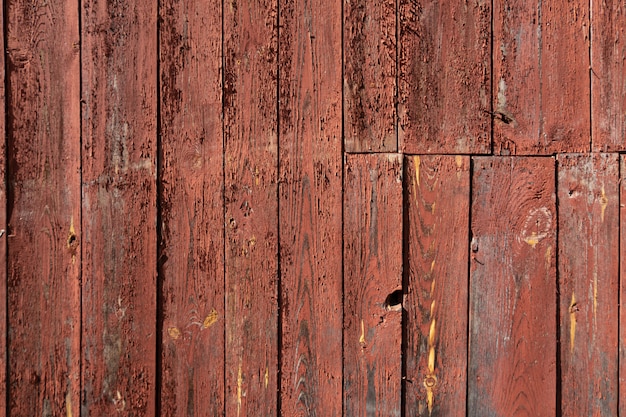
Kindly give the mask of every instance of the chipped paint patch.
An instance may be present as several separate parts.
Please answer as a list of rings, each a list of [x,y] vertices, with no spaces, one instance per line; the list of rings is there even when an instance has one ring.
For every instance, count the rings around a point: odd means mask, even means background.
[[[73,417],[72,410],[71,396],[69,392],[66,395],[66,416],[68,417]]]
[[[264,380],[265,387],[267,390],[269,383],[269,371],[267,367],[266,367],[265,371]]]
[[[596,318],[597,313],[598,297],[598,280],[597,271],[594,271],[593,276],[593,307],[594,321]]]
[[[362,321],[361,319],[361,334],[359,339],[359,343],[364,344],[365,344],[364,324],[364,323],[363,319]]]
[[[572,296],[569,308],[570,324],[570,351],[573,352],[575,345],[576,321],[576,313],[578,309],[576,301],[575,293],[572,293]]]
[[[415,174],[415,178],[417,186],[420,186],[420,170],[421,160],[419,156],[414,156],[414,160]]]
[[[204,320],[202,325],[202,329],[206,329],[210,327],[217,322],[218,318],[218,314],[216,310],[212,309],[210,313],[208,314]]]
[[[169,327],[167,331],[168,331],[168,334],[172,339],[177,340],[181,335],[181,334],[180,330],[176,327]]]
[[[606,195],[604,186],[602,186],[601,191],[600,201],[601,211],[601,221],[604,222],[605,212],[606,209],[608,205],[608,199]]]
[[[238,369],[237,384],[237,416],[241,415],[240,414],[241,407],[242,401],[242,384],[243,380],[242,373],[242,366],[240,362]]]

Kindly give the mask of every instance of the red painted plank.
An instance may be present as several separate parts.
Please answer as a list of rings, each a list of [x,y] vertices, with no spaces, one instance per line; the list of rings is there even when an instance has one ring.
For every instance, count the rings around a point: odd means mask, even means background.
[[[278,2],[273,0],[255,0],[241,3],[231,2],[224,5],[224,41],[225,73],[224,98],[225,153],[225,206],[226,346],[225,361],[226,397],[225,402],[226,416],[273,415],[277,414],[278,328],[278,272],[277,145],[277,72]]]
[[[281,358],[281,416],[341,416],[342,410],[342,233],[342,194],[341,43],[341,2],[282,0],[280,4],[280,112],[280,244],[282,349]]]
[[[619,314],[618,308],[619,218],[619,158],[617,154],[566,154],[558,156],[558,238],[559,244],[558,269],[560,297],[561,382],[562,416],[616,416],[618,399],[618,352],[616,348],[618,344]]]
[[[620,261],[619,300],[619,354],[618,358],[619,366],[619,381],[618,394],[620,399],[626,398],[626,262]],[[620,221],[620,260],[626,259],[626,156],[620,155],[620,203],[619,207],[620,213],[619,217]],[[619,416],[626,416],[626,401],[619,401]]]
[[[344,205],[344,416],[401,416],[402,272],[402,156],[398,154],[347,155],[345,164]]]
[[[5,117],[0,117],[0,138],[6,138],[0,141],[0,417],[5,417],[7,413],[7,361],[8,357],[7,344],[7,255],[7,181],[6,177],[7,171],[6,124],[5,58],[5,54],[0,54],[0,114],[5,115]],[[4,17],[4,2],[0,0],[0,22],[5,22]],[[5,45],[4,31],[0,32],[0,44]]]
[[[52,0],[45,3],[21,0],[13,2],[6,8],[7,76],[7,126],[9,195],[8,218],[8,317],[9,403],[7,413],[15,416],[46,415],[65,415],[80,410],[80,274],[81,257],[79,245],[81,240],[80,175],[80,67],[78,2]]]
[[[472,230],[470,272],[470,335],[468,377],[468,414],[478,416],[503,415],[556,416],[556,267],[555,263],[556,239],[554,158],[476,157],[474,163],[471,222]]]
[[[503,155],[551,154],[557,152],[580,152],[589,151],[590,138],[589,33],[589,2],[585,0],[575,0],[564,2],[557,0],[515,1],[495,0],[493,24],[493,89],[494,151]]]
[[[82,40],[83,125],[82,140],[84,243],[83,284],[83,336],[82,413],[86,415],[133,415],[150,416],[155,414],[157,329],[156,324],[156,187],[157,62],[156,2],[101,2],[86,0],[82,3]]]
[[[161,217],[160,276],[162,280],[163,326],[162,357],[161,416],[194,415],[223,415],[224,406],[224,221],[222,188],[223,184],[222,86],[221,81],[222,1],[200,3],[187,0],[166,0],[161,3],[162,22],[160,26],[161,132],[160,184]]]
[[[432,0],[417,2],[413,0],[399,0],[399,27],[400,35],[398,68],[399,74],[399,138],[401,149],[409,153],[488,153],[491,149],[491,117],[489,113],[491,97],[491,2],[484,0],[461,1],[457,0],[443,2]]]
[[[617,0],[591,0],[591,7],[591,106],[592,134],[594,151],[626,151],[626,95],[626,67],[624,58],[626,54],[626,10],[623,3]]]
[[[405,158],[405,206],[407,223],[408,275],[406,302],[405,343],[406,383],[405,416],[466,416],[466,383],[468,304],[468,259],[467,242],[469,234],[470,186],[469,157],[455,156],[414,156]]]
[[[343,69],[344,73],[343,86],[344,101],[343,113],[345,129],[345,151],[350,152],[392,152],[397,150],[396,123],[396,21],[395,0],[384,0],[373,2],[365,0],[343,0],[343,46],[344,60]]]

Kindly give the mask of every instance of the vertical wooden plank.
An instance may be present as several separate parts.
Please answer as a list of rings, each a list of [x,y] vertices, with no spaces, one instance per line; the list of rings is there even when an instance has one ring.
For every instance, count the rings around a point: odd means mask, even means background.
[[[618,204],[619,158],[617,154],[566,154],[558,156],[558,263],[560,300],[562,416],[616,416],[618,399],[618,346],[619,313],[618,309],[619,219]]]
[[[493,85],[494,151],[503,155],[551,154],[558,152],[582,152],[590,150],[589,15],[589,2],[585,0],[575,0],[564,2],[557,0],[516,1],[494,0],[493,37]]]
[[[224,415],[224,242],[223,181],[222,86],[221,80],[222,2],[214,0],[201,3],[185,0],[166,0],[161,3],[160,48],[161,112],[160,205],[161,209],[160,276],[162,280],[163,323],[162,359],[161,416],[194,415]]]
[[[402,156],[398,154],[360,155],[347,155],[345,163],[344,204],[344,416],[400,416],[401,410],[402,270]]]
[[[409,153],[489,153],[491,149],[491,118],[489,113],[491,98],[491,1],[483,0],[462,1],[458,0],[443,2],[432,0],[418,2],[413,0],[399,0],[399,85],[398,132],[401,149]]]
[[[626,9],[623,2],[616,0],[591,0],[591,7],[591,111],[593,147],[593,151],[626,151],[626,69],[624,57],[626,53]]]
[[[620,237],[620,244],[619,299],[619,355],[618,357],[619,369],[618,406],[618,411],[620,416],[626,416],[626,401],[622,400],[626,397],[626,262],[621,260],[626,258],[626,156],[620,154],[620,192],[619,219],[620,225],[619,229]]]
[[[7,363],[8,359],[7,342],[7,283],[7,191],[7,172],[8,162],[6,144],[7,133],[6,126],[6,100],[5,81],[5,55],[3,52],[0,56],[0,417],[5,417],[7,413],[7,388],[8,384],[7,375]],[[4,1],[0,1],[0,22],[5,22],[4,17]],[[4,30],[0,31],[0,44],[6,49]]]
[[[226,394],[225,404],[226,416],[273,415],[277,414],[278,314],[278,272],[277,116],[277,71],[278,3],[274,0],[258,0],[242,2],[232,1],[224,3],[224,39],[225,75],[224,84],[225,168],[225,200],[226,352],[225,362]]]
[[[281,416],[342,416],[342,209],[342,169],[341,22],[341,3],[322,0],[281,0],[280,5],[279,67],[280,71],[280,200],[280,245],[282,349],[281,358]]]
[[[83,0],[82,9],[83,148],[82,152],[83,178],[84,252],[83,277],[83,334],[82,415],[133,415],[150,416],[155,414],[156,374],[156,152],[157,64],[156,1],[121,2],[100,2],[96,0]]]
[[[479,416],[506,415],[556,416],[556,292],[555,179],[553,158],[475,157],[474,162],[471,223],[472,231],[470,273],[470,333],[468,383],[468,414]]]
[[[406,335],[404,356],[406,365],[405,416],[437,416],[464,417],[466,410],[468,298],[468,248],[470,201],[470,159],[465,156],[413,156],[405,158],[405,206],[407,223],[408,271],[407,292],[405,305],[406,317],[405,328]]]
[[[14,416],[41,415],[63,415],[78,411],[80,396],[80,273],[81,258],[79,246],[81,233],[80,180],[80,68],[78,2],[54,0],[45,3],[20,0],[7,4],[6,33],[8,66],[7,125],[9,195],[8,220],[8,348],[10,396],[7,413]]]
[[[343,65],[344,77],[343,83],[344,105],[343,112],[345,131],[345,151],[350,152],[392,152],[397,150],[396,121],[396,8],[395,0],[383,0],[375,2],[364,0],[343,0],[343,47],[344,61]]]

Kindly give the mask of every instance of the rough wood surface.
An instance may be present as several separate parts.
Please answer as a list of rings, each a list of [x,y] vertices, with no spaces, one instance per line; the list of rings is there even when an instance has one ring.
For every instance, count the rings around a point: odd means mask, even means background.
[[[81,412],[85,415],[102,415],[151,416],[155,414],[157,329],[156,324],[156,236],[157,71],[157,15],[156,2],[142,1],[129,3],[116,1],[106,3],[93,0],[81,2],[83,110],[82,149],[84,242],[83,282],[82,397]]]
[[[626,62],[624,58],[626,54],[626,9],[623,2],[616,0],[591,0],[592,11],[591,16],[591,104],[592,136],[593,140],[592,147],[594,151],[626,151]]]
[[[374,154],[370,155],[348,155],[345,162],[344,207],[344,416],[401,416],[401,408],[402,273],[402,156],[398,154]]]
[[[21,0],[5,6],[7,77],[7,126],[9,194],[8,215],[8,318],[9,402],[7,414],[14,416],[49,415],[65,415],[80,410],[80,275],[81,259],[79,246],[81,233],[80,184],[80,67],[78,3],[54,0],[45,3]]]
[[[493,80],[494,153],[504,155],[551,154],[557,152],[580,152],[589,151],[590,140],[589,31],[589,2],[581,0],[562,2],[558,0],[515,1],[495,0],[493,15]]]
[[[345,129],[345,151],[350,152],[392,152],[397,150],[396,123],[396,87],[397,83],[396,70],[396,7],[395,0],[383,0],[374,2],[365,0],[343,0],[343,37],[344,75],[343,86],[344,102],[343,113]]]
[[[8,312],[7,307],[7,199],[7,174],[6,121],[6,117],[0,116],[0,138],[6,138],[0,141],[0,417],[5,417],[7,414],[7,362],[8,358],[7,343],[7,316]],[[0,115],[6,115],[6,105],[5,74],[5,54],[0,54]],[[4,17],[4,1],[0,1],[0,22],[5,22]],[[0,31],[0,44],[5,45],[4,31]]]
[[[618,411],[621,416],[626,415],[626,401],[620,400],[626,398],[626,300],[626,262],[621,261],[620,264],[619,315],[619,321],[620,325],[619,332],[619,342],[618,346],[619,352],[618,360],[619,366],[619,385],[618,389],[619,407]],[[620,250],[620,259],[626,259],[626,156],[622,155],[620,157]]]
[[[618,358],[619,304],[619,209],[619,158],[617,154],[566,154],[558,156],[558,268],[560,299],[560,339],[562,416],[616,416],[618,400]]]
[[[466,383],[468,304],[468,251],[470,188],[470,159],[466,156],[413,156],[405,158],[405,204],[407,260],[408,269],[405,308],[406,313],[404,351],[406,367],[405,400],[405,416],[466,416]]]
[[[341,2],[282,0],[280,4],[280,110],[280,230],[282,351],[281,356],[281,416],[342,416],[342,210],[341,27]]]
[[[432,0],[417,2],[413,0],[399,0],[399,57],[398,61],[399,83],[398,133],[401,150],[408,153],[488,153],[491,149],[491,117],[489,113],[491,100],[491,2],[483,0],[462,1],[454,0],[443,2]]]
[[[229,2],[224,4],[224,56],[225,62],[224,101],[225,151],[225,208],[226,344],[225,348],[226,416],[272,416],[277,414],[278,342],[278,238],[277,179],[278,144],[277,135],[277,68],[278,0],[252,0],[245,2]]]
[[[161,3],[162,22],[160,26],[161,134],[160,180],[161,234],[159,261],[159,275],[162,280],[162,359],[161,416],[201,415],[222,416],[224,408],[224,256],[223,163],[221,56],[222,30],[221,0],[199,3],[187,0],[166,0]]]
[[[554,416],[556,411],[556,303],[556,236],[554,158],[476,157],[474,163],[471,221],[472,238],[470,246],[470,336],[468,374],[468,414],[478,416]]]

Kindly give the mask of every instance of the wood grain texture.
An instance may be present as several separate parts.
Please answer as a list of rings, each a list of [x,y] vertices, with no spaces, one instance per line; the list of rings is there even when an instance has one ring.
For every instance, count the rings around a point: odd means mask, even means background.
[[[226,345],[225,350],[226,416],[273,416],[277,415],[278,341],[278,212],[277,206],[278,146],[277,134],[278,0],[252,0],[241,2],[234,0],[224,4],[224,41],[225,75],[224,84],[225,170],[225,207]]]
[[[591,92],[592,150],[597,151],[626,151],[626,66],[624,58],[626,54],[626,9],[623,2],[616,0],[591,0]]]
[[[342,416],[342,209],[341,28],[341,2],[282,0],[279,5],[281,26],[279,39],[280,91],[279,109],[280,121],[280,245],[282,349],[281,358],[281,416]]]
[[[343,112],[345,131],[344,136],[345,148],[346,152],[392,152],[397,150],[396,123],[396,87],[397,83],[396,68],[396,9],[395,0],[383,0],[375,2],[364,0],[343,0],[343,27],[344,79],[343,91],[344,97]]]
[[[156,210],[157,64],[156,2],[144,1],[135,2],[86,0],[82,2],[82,52],[83,120],[82,143],[84,241],[83,285],[82,415],[103,415],[151,416],[155,414],[157,329],[156,324]]]
[[[402,295],[395,291],[402,291],[402,156],[398,154],[346,155],[344,185],[344,405],[344,416],[401,416],[401,381]]]
[[[81,257],[79,245],[81,240],[80,177],[80,68],[78,2],[54,0],[45,3],[23,0],[12,2],[6,6],[7,90],[7,127],[9,196],[8,215],[8,317],[9,403],[6,413],[13,416],[60,415],[78,411],[80,400],[80,279]]]
[[[405,209],[408,265],[405,311],[406,311],[404,353],[406,366],[405,405],[405,416],[437,416],[464,417],[466,412],[468,295],[468,248],[470,201],[470,159],[466,156],[414,156],[405,158]]]
[[[462,1],[456,0],[441,2],[434,0],[421,1],[399,0],[399,31],[400,35],[398,69],[399,73],[398,135],[401,149],[408,153],[488,153],[491,149],[491,117],[489,113],[491,100],[491,2],[483,0]]]
[[[618,367],[619,295],[619,189],[619,158],[617,154],[564,154],[558,156],[558,268],[560,299],[560,337],[562,416],[616,416],[618,400]]]
[[[161,408],[161,416],[222,416],[224,407],[224,246],[223,173],[222,84],[221,80],[222,2],[213,0],[202,4],[186,0],[166,0],[161,3],[160,47],[161,113],[160,201],[161,213],[161,236],[159,260],[162,289],[161,297],[163,316]]]
[[[6,143],[6,102],[5,54],[0,54],[0,114],[5,115],[5,117],[0,117],[0,137],[5,139],[0,141],[0,417],[5,417],[7,414],[7,363],[8,359],[7,342],[7,268],[7,170],[8,163]],[[4,17],[4,1],[0,1],[0,22],[5,22]],[[0,35],[0,44],[5,45],[4,29]]]
[[[619,274],[620,278],[619,283],[619,341],[618,345],[619,351],[618,361],[619,365],[619,379],[618,377],[619,386],[617,392],[619,396],[618,412],[620,416],[626,416],[626,401],[620,400],[626,397],[626,262],[621,261]],[[619,230],[620,236],[620,259],[626,259],[626,156],[620,154],[620,203],[619,208],[620,212],[619,216],[620,226]]]
[[[556,251],[555,187],[554,158],[475,157],[474,164],[471,221],[472,231],[470,273],[470,335],[468,377],[468,414],[479,416],[554,416],[556,412],[556,275],[555,255]]]
[[[495,0],[493,24],[493,87],[494,153],[505,155],[541,155],[559,152],[584,152],[590,150],[590,139],[589,32],[589,2],[581,0],[562,2],[558,0],[517,1]]]

